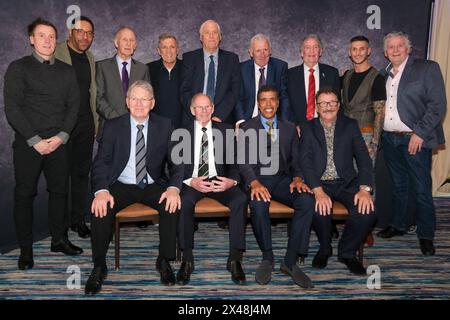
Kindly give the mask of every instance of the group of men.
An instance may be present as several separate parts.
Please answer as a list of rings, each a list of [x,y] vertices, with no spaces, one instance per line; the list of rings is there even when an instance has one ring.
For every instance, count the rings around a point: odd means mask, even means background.
[[[357,250],[374,226],[373,167],[379,145],[383,146],[387,166],[393,182],[394,215],[391,224],[378,235],[387,238],[404,234],[407,197],[413,195],[417,206],[417,232],[423,255],[434,255],[435,212],[431,194],[431,150],[444,141],[441,122],[446,106],[444,82],[436,62],[412,58],[409,37],[401,32],[393,32],[384,37],[384,52],[390,64],[380,73],[368,61],[371,51],[368,38],[361,36],[351,38],[348,53],[354,67],[340,78],[338,69],[318,62],[324,50],[320,38],[311,33],[299,45],[303,65],[289,69],[287,63],[273,57],[268,37],[259,33],[250,40],[250,60],[240,63],[237,55],[219,48],[222,36],[219,24],[212,20],[204,21],[199,30],[202,48],[187,53],[179,60],[177,38],[170,34],[160,35],[158,49],[161,59],[145,65],[133,59],[138,40],[130,27],[119,28],[113,40],[118,52],[114,57],[96,62],[89,49],[94,39],[94,23],[83,15],[73,21],[66,42],[56,44],[57,30],[52,23],[38,18],[28,27],[29,38],[34,50],[31,55],[11,63],[5,76],[4,94],[6,116],[15,132],[13,151],[16,183],[14,213],[21,253],[18,262],[19,270],[31,269],[34,264],[32,246],[32,208],[42,170],[47,180],[51,250],[69,255],[79,255],[83,251],[68,240],[69,227],[82,238],[91,236],[94,267],[85,287],[86,294],[98,294],[107,275],[106,259],[115,214],[132,203],[140,202],[158,210],[160,243],[156,266],[163,285],[188,284],[194,269],[194,205],[206,196],[230,208],[228,270],[234,283],[247,283],[242,263],[245,246],[246,207],[250,206],[252,226],[262,257],[254,278],[260,284],[269,284],[275,261],[272,245],[269,205],[272,199],[294,208],[286,252],[279,269],[304,289],[314,285],[296,261],[308,255],[310,228],[317,232],[320,248],[311,262],[314,268],[325,268],[332,253],[332,201],[339,201],[348,209],[349,216],[338,246],[338,259],[355,275],[366,275],[366,269],[356,257]],[[91,231],[83,220],[88,198],[89,174],[92,180]],[[174,260],[177,241],[183,254],[181,267],[175,275],[169,262]],[[175,156],[174,150],[182,144],[173,137],[189,136],[187,145]],[[99,143],[95,161],[91,160],[95,138]]]

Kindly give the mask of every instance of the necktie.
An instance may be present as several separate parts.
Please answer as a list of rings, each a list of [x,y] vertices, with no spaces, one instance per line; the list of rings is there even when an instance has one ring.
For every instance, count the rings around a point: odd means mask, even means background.
[[[201,142],[200,153],[199,166],[198,173],[198,177],[205,176],[209,176],[208,152],[208,139],[206,131],[207,130],[204,126],[202,129],[203,133]]]
[[[142,189],[144,189],[147,183],[146,157],[146,150],[144,137],[143,132],[144,125],[140,124],[141,125],[137,125],[138,132],[136,138],[136,155],[135,159],[136,165],[136,184]]]
[[[210,60],[208,72],[207,88],[206,93],[211,99],[213,101],[214,101],[215,91],[215,69],[214,56],[212,55],[210,55]]]
[[[125,96],[126,96],[129,84],[129,77],[128,72],[126,67],[128,63],[127,62],[123,62],[122,73],[122,85]]]
[[[275,136],[274,125],[273,121],[266,121],[266,123],[269,127],[268,134],[270,137],[272,141],[273,142],[274,142],[276,138]]]
[[[45,60],[44,59],[43,64],[49,65],[50,63],[50,61],[49,60]]]
[[[265,85],[266,85],[266,80],[264,74],[264,72],[265,68],[263,67],[259,69],[260,73],[259,83],[258,85],[258,89]]]
[[[316,92],[315,88],[315,84],[314,69],[310,67],[309,71],[310,73],[309,77],[308,94],[308,98],[306,116],[307,120],[311,120],[314,118],[315,110],[315,92]]]

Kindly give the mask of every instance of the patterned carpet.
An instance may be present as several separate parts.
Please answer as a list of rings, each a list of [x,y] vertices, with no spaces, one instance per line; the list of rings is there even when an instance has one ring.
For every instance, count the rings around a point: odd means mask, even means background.
[[[352,276],[342,264],[338,262],[336,256],[331,257],[327,269],[317,270],[311,267],[312,258],[318,249],[318,244],[315,235],[311,234],[311,246],[309,256],[303,269],[311,278],[316,287],[307,291],[293,284],[292,280],[279,271],[279,264],[285,252],[287,228],[285,222],[273,227],[273,239],[276,264],[271,283],[265,286],[258,285],[254,278],[256,266],[260,260],[260,254],[250,226],[247,226],[247,250],[244,260],[244,267],[247,277],[247,285],[241,286],[233,284],[225,267],[228,253],[228,232],[219,228],[215,222],[200,222],[199,230],[196,234],[195,269],[189,285],[168,287],[159,285],[159,274],[154,270],[158,243],[157,226],[149,226],[146,230],[133,227],[122,228],[122,254],[120,271],[114,271],[114,253],[111,246],[108,257],[109,275],[100,294],[95,299],[267,299],[435,299],[450,299],[450,199],[436,199],[438,223],[435,243],[437,251],[434,257],[425,257],[421,255],[416,235],[412,234],[388,240],[376,238],[374,247],[365,250],[365,266],[378,265],[381,271],[381,289],[367,289],[367,277]],[[72,232],[69,237],[86,251],[79,257],[69,257],[50,252],[50,238],[34,244],[35,266],[31,271],[21,271],[17,269],[18,249],[0,257],[0,299],[86,299],[83,294],[84,284],[91,270],[91,253],[89,240],[78,240]],[[81,271],[81,288],[69,289],[66,284],[70,274],[65,272],[70,265],[79,267]],[[336,254],[337,241],[333,241],[333,247]],[[173,264],[175,271],[179,268],[179,264]]]

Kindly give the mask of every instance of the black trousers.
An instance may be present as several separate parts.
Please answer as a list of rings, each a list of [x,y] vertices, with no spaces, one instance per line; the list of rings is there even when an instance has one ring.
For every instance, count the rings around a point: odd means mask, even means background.
[[[33,224],[33,205],[34,199],[37,193],[37,188],[41,172],[43,172],[47,183],[47,190],[49,194],[48,203],[48,214],[49,230],[52,237],[52,241],[56,242],[62,240],[65,228],[64,223],[64,216],[67,200],[68,163],[67,158],[67,150],[66,145],[62,145],[56,150],[50,154],[42,156],[32,147],[29,147],[24,138],[17,135],[13,144],[13,158],[15,178],[16,183],[14,193],[14,216],[18,241],[21,248],[28,248],[32,246],[33,240],[32,230]]]
[[[229,222],[229,241],[230,251],[234,249],[241,250],[245,250],[245,227],[247,204],[247,196],[241,191],[239,187],[235,186],[223,192],[216,192],[202,193],[189,186],[184,185],[181,195],[182,203],[178,229],[180,247],[182,250],[194,248],[194,235],[195,207],[196,203],[204,197],[208,197],[216,200],[230,209]]]
[[[257,178],[269,191],[272,197],[271,199],[278,201],[290,207],[294,208],[294,213],[291,223],[291,229],[288,242],[288,249],[300,255],[307,255],[309,246],[310,230],[314,212],[314,198],[309,193],[299,193],[295,190],[291,195],[289,187],[291,180],[288,176],[261,176]],[[271,223],[269,211],[270,203],[255,199],[250,202],[252,224],[255,236],[260,249],[263,252],[272,250]]]
[[[165,202],[158,204],[159,199],[166,188],[155,183],[147,186],[144,190],[135,185],[128,185],[116,182],[109,189],[110,193],[114,198],[115,205],[112,209],[108,207],[108,211],[106,216],[102,218],[98,218],[93,214],[91,218],[91,233],[92,253],[94,266],[106,265],[106,256],[108,249],[113,228],[114,219],[117,212],[130,205],[137,202],[142,203],[156,209],[159,213],[159,236],[160,240],[159,251],[160,256],[169,260],[175,259],[176,253],[176,233],[179,211],[172,213],[165,211]]]
[[[332,200],[341,202],[347,209],[349,213],[341,238],[338,245],[338,256],[342,258],[354,258],[358,249],[367,236],[375,221],[376,217],[375,211],[368,214],[362,214],[358,213],[357,208],[354,204],[354,197],[359,187],[347,188],[343,180],[338,179],[332,182],[322,182],[322,186],[325,192]],[[319,240],[321,254],[326,255],[332,255],[331,240],[332,215],[321,216],[317,211],[314,215],[313,224]]]
[[[91,168],[94,142],[95,130],[94,122],[91,116],[86,119],[80,119],[74,129],[68,142],[69,174],[70,187],[69,192],[69,202],[66,226],[77,224],[83,221],[87,210],[89,178],[89,173]]]

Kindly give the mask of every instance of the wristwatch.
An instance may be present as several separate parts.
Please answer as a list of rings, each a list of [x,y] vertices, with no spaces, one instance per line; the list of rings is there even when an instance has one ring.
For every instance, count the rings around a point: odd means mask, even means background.
[[[360,188],[360,190],[363,190],[368,192],[371,193],[373,189],[372,188],[372,187],[365,185],[361,185]]]
[[[232,180],[234,181],[233,185],[236,186],[238,185],[238,181],[236,180]]]

